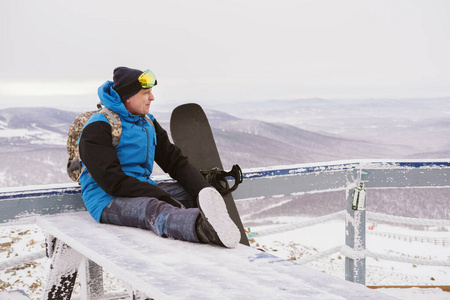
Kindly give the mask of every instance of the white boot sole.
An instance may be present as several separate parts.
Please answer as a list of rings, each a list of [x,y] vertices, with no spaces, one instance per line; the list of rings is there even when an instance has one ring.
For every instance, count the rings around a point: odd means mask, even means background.
[[[233,248],[239,243],[241,235],[239,230],[230,217],[227,210],[224,200],[218,191],[213,188],[203,188],[198,195],[198,203],[207,220],[214,228],[221,242],[228,248]]]

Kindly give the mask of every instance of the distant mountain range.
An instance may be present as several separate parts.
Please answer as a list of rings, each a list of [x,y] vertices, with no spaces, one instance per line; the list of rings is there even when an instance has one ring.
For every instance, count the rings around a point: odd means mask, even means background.
[[[77,113],[47,108],[9,108],[0,111],[0,153],[31,150],[39,148],[60,147],[65,146],[65,138],[69,127]]]
[[[283,100],[266,101],[261,103],[239,103],[238,107],[232,103],[215,106],[216,109],[244,119],[256,119],[274,123],[282,123],[291,125],[308,131],[361,141],[366,141],[384,147],[383,156],[387,158],[441,158],[450,157],[450,97],[442,98],[416,99],[388,99],[330,100],[313,98],[309,99]],[[368,158],[373,153],[366,153],[360,153]],[[380,148],[375,152],[379,153]]]
[[[222,111],[206,109],[223,163],[226,170],[236,163],[245,168],[346,159],[379,158],[404,158],[419,157],[423,158],[450,157],[449,139],[442,140],[449,131],[450,123],[446,118],[425,118],[407,121],[400,113],[391,112],[394,108],[387,109],[392,113],[384,116],[366,107],[363,114],[345,113],[352,106],[337,106],[329,101],[312,99],[307,101],[267,103],[256,107],[244,103],[235,108],[233,115]],[[77,113],[49,108],[9,108],[0,110],[0,187],[70,182],[65,170],[67,157],[66,152],[66,133]],[[378,133],[382,137],[368,138],[367,132],[372,129],[356,124],[360,122],[381,128]],[[155,113],[155,116],[168,132],[170,113]],[[420,143],[420,135],[426,136],[428,147],[416,147],[413,141]],[[400,127],[392,127],[394,115],[403,120]],[[408,135],[399,140],[395,139],[395,135]],[[232,106],[221,108],[231,113]],[[156,169],[154,174],[161,174],[162,170]],[[306,131],[303,127],[312,129]],[[399,134],[393,128],[400,130]]]

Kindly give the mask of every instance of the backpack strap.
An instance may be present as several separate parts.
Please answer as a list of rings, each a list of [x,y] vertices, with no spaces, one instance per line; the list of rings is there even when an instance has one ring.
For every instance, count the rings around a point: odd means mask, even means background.
[[[112,139],[112,143],[115,148],[118,144],[119,144],[121,136],[122,130],[122,124],[119,115],[115,112],[103,106],[102,106],[98,113],[102,113],[108,120],[111,126]]]
[[[146,114],[145,113],[145,118],[155,129],[155,126],[153,122],[150,117]]]

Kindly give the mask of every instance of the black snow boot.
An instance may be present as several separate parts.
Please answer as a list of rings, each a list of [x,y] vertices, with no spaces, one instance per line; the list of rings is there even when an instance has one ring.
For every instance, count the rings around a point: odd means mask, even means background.
[[[232,248],[238,244],[240,240],[240,231],[231,219],[228,214],[224,200],[218,191],[213,188],[205,188],[200,191],[197,201],[201,212],[196,222],[196,231],[200,242],[219,245],[223,247]]]

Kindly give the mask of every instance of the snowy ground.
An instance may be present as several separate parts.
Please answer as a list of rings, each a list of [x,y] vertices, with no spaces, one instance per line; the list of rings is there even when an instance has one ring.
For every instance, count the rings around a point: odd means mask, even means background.
[[[302,260],[334,247],[345,244],[344,227],[344,221],[335,220],[313,226],[268,236],[255,237],[252,241],[252,246],[262,248],[268,252],[287,259],[296,260],[301,263]],[[421,231],[389,225],[376,225],[373,230],[368,230],[367,247],[372,252],[409,257],[450,262],[450,245],[437,245],[427,242],[411,242],[400,239],[395,239],[374,235],[378,232],[390,232],[409,236],[432,237],[439,241],[450,239],[448,232],[449,228],[444,231]],[[424,266],[411,263],[393,262],[370,258],[366,259],[366,286],[395,286],[399,285],[406,286],[450,286],[450,267]],[[446,293],[439,289],[415,289],[379,289],[384,292],[402,299],[450,299],[450,293]],[[337,253],[315,261],[306,263],[306,265],[324,272],[345,279],[345,257]],[[257,232],[268,227],[252,227],[252,231]],[[290,222],[285,217],[283,223]]]
[[[253,247],[261,248],[268,252],[286,259],[301,261],[325,250],[344,244],[344,220],[335,220],[314,226],[266,236],[258,236],[251,240]],[[450,267],[422,266],[409,263],[398,263],[368,258],[366,284],[379,286],[384,285],[427,285],[431,286],[450,285]],[[368,234],[367,248],[373,252],[399,255],[405,257],[412,257],[444,261],[450,261],[450,245],[437,245],[427,242],[411,242],[400,239],[395,239]],[[33,299],[38,299],[42,291],[46,273],[49,266],[49,260],[44,258],[36,261],[5,270],[0,271],[0,292],[22,289]],[[0,262],[9,259],[44,249],[44,238],[41,229],[34,225],[0,227]],[[409,300],[422,299],[434,300],[439,299],[450,299],[450,294],[436,288],[425,289],[412,288],[408,289],[381,289],[381,291],[400,298]],[[371,232],[388,232],[410,236],[425,236],[440,240],[445,240],[449,238],[449,228],[427,228],[427,231],[416,230],[390,225],[377,224]],[[306,263],[306,265],[337,277],[344,278],[344,258],[341,254],[337,253],[315,261]],[[121,283],[110,274],[104,274],[105,289],[109,291],[125,291]],[[293,221],[292,218],[283,217],[279,219],[279,223],[285,224]],[[253,233],[267,228],[267,226],[251,227]],[[299,222],[299,217],[294,220]]]

